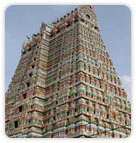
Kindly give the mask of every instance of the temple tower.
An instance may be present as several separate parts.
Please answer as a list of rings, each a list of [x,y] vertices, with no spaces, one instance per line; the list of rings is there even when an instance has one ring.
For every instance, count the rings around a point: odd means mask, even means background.
[[[131,131],[130,126],[131,118],[130,103],[127,98],[127,95],[122,86],[121,80],[118,76],[108,52],[101,37],[96,16],[93,6],[83,5],[85,6],[80,6],[55,22],[48,24],[42,23],[42,25],[39,33],[34,35],[31,40],[29,40],[23,45],[23,49],[20,61],[14,76],[9,86],[9,88],[6,94],[6,132],[9,137],[42,137],[44,138],[49,137],[53,138],[62,137],[107,137],[120,138],[129,136]]]

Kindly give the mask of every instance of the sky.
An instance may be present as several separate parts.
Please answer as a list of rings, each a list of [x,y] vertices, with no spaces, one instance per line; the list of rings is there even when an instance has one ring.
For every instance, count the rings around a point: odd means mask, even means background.
[[[5,90],[7,90],[9,83],[10,83],[20,59],[21,53],[22,44],[27,40],[26,36],[29,36],[35,33],[39,32],[42,20],[46,23],[50,23],[57,20],[59,18],[77,7],[72,5],[50,6],[46,5],[40,6],[32,6],[11,6],[6,9],[5,16]],[[110,6],[108,5],[104,6],[96,5],[94,9],[98,19],[98,23],[101,35],[105,45],[113,62],[117,72],[123,83],[123,86],[128,95],[129,100],[131,100],[131,44],[131,14],[129,8],[125,6],[117,5]]]

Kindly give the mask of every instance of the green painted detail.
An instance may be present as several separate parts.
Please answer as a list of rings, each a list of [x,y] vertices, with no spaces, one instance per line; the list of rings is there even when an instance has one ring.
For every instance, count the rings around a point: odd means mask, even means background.
[[[53,28],[54,26],[54,24],[48,24],[46,25],[50,28]]]

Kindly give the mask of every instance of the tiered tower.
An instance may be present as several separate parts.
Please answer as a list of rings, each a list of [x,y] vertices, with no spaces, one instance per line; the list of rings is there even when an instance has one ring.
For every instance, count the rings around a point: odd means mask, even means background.
[[[14,76],[6,94],[6,134],[11,137],[69,137],[109,137],[118,138],[130,136],[130,125],[131,119],[130,102],[128,101],[126,93],[122,87],[121,81],[118,76],[101,37],[98,26],[96,16],[93,10],[93,6],[80,6],[80,7],[72,11],[56,22],[49,24],[42,23],[40,31],[38,34],[33,35],[32,39],[27,41],[23,46],[21,58]]]

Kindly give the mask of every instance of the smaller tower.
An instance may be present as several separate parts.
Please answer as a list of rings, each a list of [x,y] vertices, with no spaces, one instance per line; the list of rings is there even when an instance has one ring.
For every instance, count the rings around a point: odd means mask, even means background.
[[[42,23],[40,30],[40,33],[35,34],[25,42],[24,43],[22,47],[22,51],[21,58],[18,65],[15,73],[9,86],[9,88],[6,94],[6,134],[11,137],[42,137],[43,121],[44,106],[45,90],[45,84],[47,69],[48,52],[49,48],[49,39],[47,39],[46,24]]]

